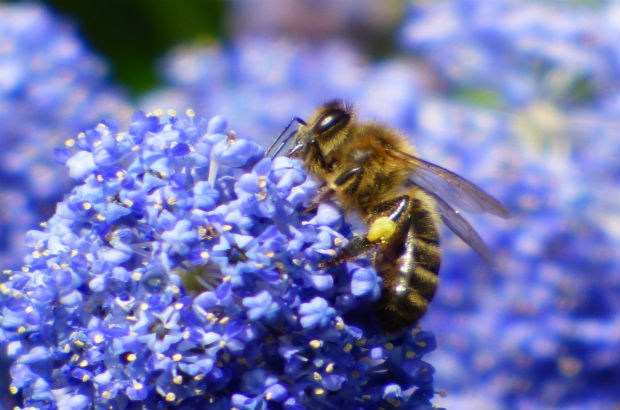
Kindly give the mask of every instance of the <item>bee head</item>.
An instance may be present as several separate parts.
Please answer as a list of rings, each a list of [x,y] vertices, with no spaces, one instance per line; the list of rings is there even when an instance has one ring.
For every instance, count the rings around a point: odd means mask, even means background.
[[[306,154],[310,146],[313,145],[321,150],[325,154],[332,151],[333,148],[341,143],[342,136],[347,134],[340,132],[347,128],[353,119],[352,110],[346,105],[340,101],[331,101],[319,107],[308,122],[300,127],[295,136],[293,146],[287,155],[294,157],[301,156]]]

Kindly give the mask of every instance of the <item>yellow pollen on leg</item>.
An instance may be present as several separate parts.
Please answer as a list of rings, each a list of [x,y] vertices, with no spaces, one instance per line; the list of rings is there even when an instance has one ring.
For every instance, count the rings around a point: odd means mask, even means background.
[[[380,217],[375,220],[370,226],[368,231],[367,238],[370,242],[385,241],[393,235],[396,230],[396,223],[387,217]]]

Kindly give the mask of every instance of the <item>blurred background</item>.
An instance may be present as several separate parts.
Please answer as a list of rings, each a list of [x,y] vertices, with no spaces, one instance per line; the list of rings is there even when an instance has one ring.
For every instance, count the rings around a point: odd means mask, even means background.
[[[238,134],[268,144],[293,116],[307,117],[318,104],[337,97],[353,102],[359,117],[381,120],[409,135],[422,157],[446,167],[471,180],[502,201],[514,214],[508,221],[485,216],[468,216],[494,252],[497,266],[490,268],[448,231],[444,232],[444,257],[439,292],[421,326],[435,333],[439,346],[427,359],[436,369],[435,388],[444,392],[433,403],[451,409],[620,409],[620,41],[620,1],[574,0],[557,1],[507,0],[402,1],[398,0],[292,0],[126,1],[86,2],[60,0],[44,2],[0,2],[0,267],[18,269],[25,251],[24,234],[52,215],[57,201],[72,188],[66,169],[54,161],[54,148],[101,121],[126,124],[134,109],[194,109],[199,116],[224,115]],[[8,391],[2,403],[12,408]]]

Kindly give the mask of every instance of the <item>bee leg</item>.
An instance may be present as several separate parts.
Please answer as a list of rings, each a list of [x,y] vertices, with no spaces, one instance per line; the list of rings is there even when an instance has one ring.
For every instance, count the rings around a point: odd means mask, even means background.
[[[409,220],[407,211],[410,206],[410,198],[407,194],[402,196],[390,199],[379,203],[369,214],[373,216],[369,222],[369,229],[367,235],[368,239],[372,242],[378,242],[385,244],[391,241],[392,236],[398,233],[402,233],[406,230]]]
[[[352,239],[342,248],[338,252],[335,257],[319,264],[319,268],[324,268],[337,265],[349,260],[357,257],[374,249],[375,248],[375,244],[369,241],[366,236],[357,236]]]
[[[334,185],[338,187],[343,187],[345,184],[344,190],[349,193],[355,193],[361,181],[364,171],[363,167],[359,166],[348,169],[340,174],[334,181]]]
[[[346,184],[350,184],[345,188],[345,191],[353,193],[358,187],[363,175],[363,167],[354,167],[340,174],[334,181],[334,186],[341,187]],[[315,210],[319,204],[332,198],[336,192],[333,188],[324,185],[320,190],[320,194],[318,198],[314,200],[310,207],[306,208],[303,213],[309,213]]]
[[[333,258],[319,265],[322,268],[336,265],[357,257],[374,249],[379,242],[386,242],[397,231],[401,231],[405,228],[404,224],[408,221],[406,211],[409,206],[410,200],[409,196],[404,195],[380,203],[376,208],[375,215],[370,223],[369,234],[362,236],[356,236],[337,252]],[[373,233],[373,230],[383,232],[387,231],[389,234],[384,235]]]
[[[304,214],[310,213],[315,211],[321,203],[329,200],[335,195],[335,190],[330,187],[324,184],[319,190],[319,196],[312,201],[311,205],[303,210]]]
[[[410,200],[409,195],[403,195],[401,196],[384,201],[376,205],[372,210],[371,215],[379,215],[384,214],[391,211],[387,216],[388,218],[396,223],[400,220],[409,206]]]
[[[318,162],[320,167],[323,169],[328,169],[327,161],[325,159],[321,151],[317,141],[313,138],[309,143],[310,147],[315,150],[315,156]]]

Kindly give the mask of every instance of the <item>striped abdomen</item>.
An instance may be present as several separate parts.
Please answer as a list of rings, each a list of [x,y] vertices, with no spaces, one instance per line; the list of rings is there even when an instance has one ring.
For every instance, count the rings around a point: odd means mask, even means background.
[[[375,256],[375,267],[383,282],[381,299],[375,304],[375,310],[382,327],[386,333],[395,333],[415,325],[426,311],[437,287],[440,262],[439,235],[437,222],[433,205],[426,195],[417,190],[412,190],[409,195],[408,216],[403,218],[396,233],[385,243],[380,246]]]

